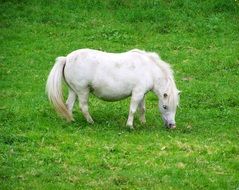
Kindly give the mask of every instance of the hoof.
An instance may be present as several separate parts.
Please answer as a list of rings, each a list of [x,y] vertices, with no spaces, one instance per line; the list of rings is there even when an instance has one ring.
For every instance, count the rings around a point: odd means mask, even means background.
[[[146,120],[141,120],[141,122],[140,120],[141,124],[144,124],[142,125],[146,124]]]
[[[134,130],[134,129],[133,125],[128,125],[127,123],[126,127],[130,130]]]
[[[94,123],[93,119],[88,119],[87,122],[92,125],[94,124]]]
[[[74,118],[69,118],[71,119],[67,119],[67,123],[68,121],[70,123],[75,121]]]
[[[88,121],[89,124],[93,125],[94,123],[93,119],[92,121]]]
[[[144,117],[140,118],[140,120],[141,124],[145,124],[146,122],[146,121],[145,117]]]

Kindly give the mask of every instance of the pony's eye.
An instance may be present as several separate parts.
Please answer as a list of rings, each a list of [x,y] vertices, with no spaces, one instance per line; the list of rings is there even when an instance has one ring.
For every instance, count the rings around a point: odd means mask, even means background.
[[[165,105],[162,106],[164,107],[162,108],[167,109],[167,106]]]

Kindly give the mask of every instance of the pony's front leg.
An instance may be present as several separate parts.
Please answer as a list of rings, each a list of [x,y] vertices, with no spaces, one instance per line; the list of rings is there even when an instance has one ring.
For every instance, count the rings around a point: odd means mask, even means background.
[[[140,114],[140,121],[142,124],[146,123],[145,114],[145,108],[146,110],[145,105],[145,98],[142,99],[144,100],[140,101],[138,109]]]
[[[127,126],[131,129],[133,129],[133,125],[134,115],[140,102],[141,102],[144,96],[144,94],[140,93],[133,93],[131,98],[130,107],[129,114],[127,122]]]
[[[78,95],[79,100],[80,108],[84,116],[88,123],[89,123],[93,124],[94,122],[90,114],[89,113],[88,109],[88,105],[89,89],[87,88],[85,89],[80,91],[80,93]]]

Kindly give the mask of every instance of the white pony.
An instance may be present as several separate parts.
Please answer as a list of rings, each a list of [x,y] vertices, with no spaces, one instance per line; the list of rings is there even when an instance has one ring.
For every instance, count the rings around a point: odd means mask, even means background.
[[[88,111],[88,98],[90,92],[99,98],[108,101],[116,101],[131,96],[130,108],[127,123],[128,127],[133,128],[133,123],[134,115],[137,109],[140,114],[140,121],[145,124],[145,94],[150,91],[153,91],[159,99],[159,109],[161,112],[163,120],[166,126],[170,128],[176,128],[175,118],[176,110],[179,100],[179,92],[177,89],[174,81],[173,72],[168,64],[161,60],[158,54],[135,49],[122,53],[110,53],[89,49],[81,49],[73,52],[64,57],[58,57],[48,77],[46,88],[49,100],[52,102],[56,110],[69,121],[73,120],[72,113],[73,106],[77,96],[78,97],[80,108],[88,123],[93,123],[94,122]],[[63,101],[62,90],[62,81],[63,77],[69,88],[69,95],[65,104]]]

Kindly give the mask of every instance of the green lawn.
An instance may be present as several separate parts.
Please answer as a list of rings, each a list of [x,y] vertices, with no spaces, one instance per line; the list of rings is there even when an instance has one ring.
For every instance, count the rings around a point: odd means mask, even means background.
[[[126,0],[82,0],[77,2],[48,0],[16,1],[5,0],[0,2],[0,37],[1,41],[0,68],[0,189],[195,189],[239,189],[239,2],[235,0],[208,0],[202,1],[190,0],[162,0],[148,1]],[[87,124],[79,110],[78,105],[74,107],[75,122],[69,123],[59,117],[49,103],[45,94],[45,85],[47,77],[56,57],[66,55],[72,51],[81,48],[92,48],[112,52],[121,52],[136,48],[157,52],[163,59],[171,64],[175,72],[175,77],[178,88],[182,91],[180,107],[177,113],[177,130],[168,130],[164,128],[157,107],[157,97],[149,92],[146,102],[147,111],[146,113],[147,125],[141,125],[137,117],[135,123],[136,129],[130,133],[125,126],[129,107],[129,99],[113,103],[105,102],[90,96],[90,111],[96,123],[92,126]]]

